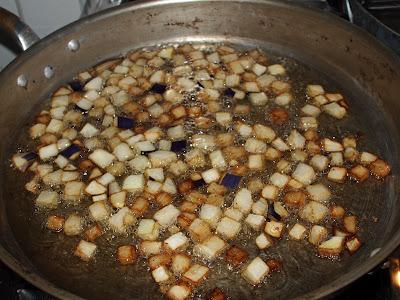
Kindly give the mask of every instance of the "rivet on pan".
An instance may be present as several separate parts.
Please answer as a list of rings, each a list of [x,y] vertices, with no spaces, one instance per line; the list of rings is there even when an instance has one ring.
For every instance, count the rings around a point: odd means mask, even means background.
[[[23,74],[22,74],[18,76],[17,81],[17,85],[21,87],[26,87],[28,82],[28,81],[25,75]]]
[[[44,76],[49,79],[52,77],[53,77],[54,73],[54,70],[52,66],[46,66],[44,69]]]
[[[74,39],[73,39],[68,42],[68,49],[73,52],[78,51],[80,47],[80,44],[78,40]]]

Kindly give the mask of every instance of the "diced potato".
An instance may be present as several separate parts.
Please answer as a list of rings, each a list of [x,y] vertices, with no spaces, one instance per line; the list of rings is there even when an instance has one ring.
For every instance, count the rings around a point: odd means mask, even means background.
[[[340,167],[331,167],[327,175],[327,178],[331,181],[342,183],[346,180],[347,172],[346,168]]]
[[[314,168],[319,171],[323,171],[328,167],[329,161],[328,157],[324,156],[324,155],[317,154],[313,156],[310,161],[310,165]]]
[[[329,240],[323,242],[319,245],[318,250],[319,255],[324,256],[332,257],[339,256],[343,250],[345,239],[344,237],[335,236],[328,239]]]
[[[255,230],[258,231],[262,228],[266,220],[265,219],[263,216],[254,214],[250,214],[246,217],[245,221],[247,224]]]
[[[127,195],[126,191],[119,191],[121,192],[114,193],[110,195],[110,201],[113,207],[117,208],[121,208],[125,206],[125,203]]]
[[[99,166],[99,167],[104,168],[108,167],[115,159],[115,156],[112,154],[102,149],[95,149],[94,152],[89,155],[89,159],[91,160]]]
[[[161,266],[169,266],[171,263],[171,256],[167,253],[160,253],[162,254],[158,254],[151,256],[148,260],[148,264],[151,270],[154,270]]]
[[[140,175],[130,175],[125,178],[123,182],[122,189],[132,193],[138,192],[143,190],[144,188],[144,177],[141,173]]]
[[[220,176],[220,174],[216,168],[212,168],[212,169],[207,170],[201,173],[202,177],[206,183],[217,182],[219,180]]]
[[[187,246],[189,241],[187,237],[181,232],[179,232],[174,234],[165,240],[164,243],[167,249],[174,251],[184,250]]]
[[[290,229],[289,234],[290,238],[294,239],[295,240],[300,240],[304,238],[306,234],[307,230],[304,226],[298,223],[297,223]]]
[[[303,149],[305,145],[306,139],[296,130],[292,130],[287,140],[287,144],[292,148],[290,149]]]
[[[97,246],[93,243],[82,240],[81,240],[75,250],[74,254],[79,257],[84,261],[89,261],[94,255],[97,249]]]
[[[275,64],[267,67],[268,71],[271,75],[281,75],[285,74],[286,71],[284,67],[280,64]]]
[[[226,243],[220,238],[216,235],[212,235],[206,240],[201,243],[194,246],[193,252],[197,255],[209,261],[211,261],[215,259],[222,252],[226,246]]]
[[[352,177],[358,181],[358,182],[362,182],[366,180],[369,176],[369,170],[365,167],[361,165],[357,165],[350,169],[349,173],[351,177]]]
[[[95,180],[93,180],[86,186],[85,191],[86,193],[90,195],[98,195],[103,194],[107,192],[107,188],[102,185]]]
[[[52,215],[47,218],[46,225],[47,228],[55,232],[59,232],[63,230],[64,222],[65,222],[65,218],[60,216]]]
[[[250,153],[265,153],[267,147],[265,142],[252,138],[248,138],[245,144],[245,150]]]
[[[131,245],[126,245],[118,247],[117,252],[117,258],[120,264],[123,265],[127,265],[134,264],[137,260],[137,255],[135,246]]]
[[[312,244],[314,245],[318,245],[324,240],[325,240],[328,235],[328,232],[326,228],[322,226],[318,225],[313,225],[311,229],[310,234],[308,241]]]
[[[328,138],[324,138],[321,143],[324,149],[324,151],[329,152],[339,152],[344,150],[344,148],[342,144],[341,143]]]
[[[130,205],[130,208],[133,214],[138,217],[143,215],[147,210],[149,208],[149,204],[148,200],[142,197],[138,197],[140,198],[136,198],[134,202]]]
[[[342,119],[346,114],[347,113],[346,109],[342,106],[335,102],[333,102],[322,106],[323,111],[332,116],[338,119]]]
[[[79,235],[82,232],[83,228],[83,219],[79,216],[75,214],[71,214],[65,221],[64,226],[64,233],[69,236],[75,235]]]
[[[279,193],[279,190],[277,186],[273,185],[266,185],[263,189],[261,195],[262,193],[262,197],[269,200],[275,200],[277,197]],[[288,178],[285,174],[284,180],[286,181]],[[273,180],[276,182],[278,182],[278,178],[277,178]],[[279,175],[275,175],[275,176],[282,175],[278,173],[274,173]],[[285,183],[283,186],[284,186],[287,184]],[[281,183],[280,185],[282,185]]]
[[[292,207],[300,207],[304,205],[306,200],[306,194],[302,191],[290,191],[285,194],[284,199],[285,204]]]
[[[209,204],[203,204],[200,210],[199,217],[203,220],[210,224],[210,226],[215,227],[221,217],[222,213],[221,209],[217,206]]]
[[[238,209],[237,209],[230,207],[224,211],[224,216],[226,216],[236,221],[241,221],[243,217],[243,213]]]
[[[142,241],[140,244],[140,249],[141,253],[145,256],[149,256],[161,253],[163,249],[162,244],[162,242],[156,241]]]
[[[196,148],[191,150],[185,154],[185,160],[187,164],[193,167],[201,167],[205,166],[206,162],[204,153],[199,149]]]
[[[312,200],[320,202],[325,202],[329,200],[331,196],[331,192],[329,190],[325,185],[321,184],[314,184],[306,187],[307,192]]]
[[[246,188],[242,188],[242,189],[238,191],[234,199],[233,203],[233,207],[239,209],[242,213],[247,214],[251,211],[251,206],[252,208],[253,202],[251,192],[247,189]]]
[[[229,248],[226,253],[226,259],[229,265],[233,266],[234,267],[238,267],[243,264],[247,260],[248,256],[248,253],[244,250],[234,245]]]
[[[371,163],[377,160],[378,158],[377,156],[371,153],[367,152],[362,152],[360,156],[360,160],[361,164],[365,165],[369,165]]]
[[[268,202],[262,198],[254,203],[253,203],[252,207],[252,211],[254,214],[261,215],[265,215],[268,210]]]
[[[307,85],[307,94],[311,97],[315,97],[319,95],[325,94],[324,88],[320,85],[316,85],[312,84],[313,85]]]
[[[300,217],[312,223],[318,223],[323,220],[328,213],[328,208],[324,205],[318,202],[314,201],[310,201],[303,207],[299,214]]]
[[[42,191],[36,199],[35,201],[35,205],[41,208],[46,208],[50,209],[55,208],[58,206],[58,196],[57,192],[49,190],[44,190],[46,191]]]
[[[263,280],[268,274],[269,272],[269,267],[261,258],[257,257],[251,261],[249,265],[246,266],[242,272],[242,275],[246,281],[248,281],[250,284],[255,285],[260,284]]]
[[[164,167],[168,166],[168,165],[177,160],[177,156],[175,152],[169,151],[160,150],[153,152],[149,153],[149,158],[153,168]]]
[[[343,225],[347,232],[354,234],[357,232],[357,217],[355,216],[347,216],[343,218]]]
[[[183,278],[187,280],[193,284],[198,284],[203,280],[204,280],[207,275],[209,271],[209,268],[205,266],[198,264],[194,264],[183,274]]]
[[[390,173],[391,169],[390,165],[388,164],[384,161],[380,159],[378,159],[374,161],[369,165],[369,168],[371,172],[375,177],[379,178],[383,178],[387,176]]]
[[[290,177],[284,174],[278,173],[273,173],[270,178],[270,182],[275,186],[282,189],[283,188],[286,186],[290,179]]]
[[[270,127],[260,124],[255,124],[253,127],[254,132],[257,139],[260,140],[268,142],[268,143],[273,141],[276,137],[276,134],[274,130]]]
[[[88,207],[90,216],[96,221],[101,221],[106,219],[110,216],[110,212],[105,201],[98,201],[92,204]]]
[[[154,214],[154,219],[164,228],[169,226],[176,222],[178,215],[179,217],[180,211],[173,205],[171,204],[164,207],[158,211]]]
[[[350,253],[350,254],[354,254],[361,246],[362,245],[360,241],[357,237],[354,237],[354,238],[346,242],[346,247]]]
[[[345,211],[343,207],[339,206],[336,205],[331,208],[331,217],[334,219],[339,220],[337,219],[342,219],[345,213]]]
[[[175,300],[185,300],[189,298],[191,293],[191,290],[187,285],[181,284],[177,285],[174,285],[168,290],[167,295],[168,299]]]
[[[127,229],[135,222],[135,218],[131,211],[130,211],[128,207],[123,207],[116,213],[112,215],[109,219],[109,226],[117,233],[123,234],[126,233]]]
[[[343,164],[343,154],[340,152],[334,152],[330,154],[331,159],[330,164],[332,166],[342,166]]]
[[[216,229],[216,232],[221,235],[226,239],[232,239],[236,237],[236,236],[239,232],[241,228],[241,224],[239,222],[232,219],[228,217],[223,217],[219,222]]]
[[[285,226],[284,225],[282,222],[278,222],[272,220],[267,222],[264,229],[265,233],[266,233],[271,236],[276,238],[280,238],[281,237]]]
[[[263,233],[261,233],[255,240],[257,247],[262,250],[266,249],[272,246],[273,242],[272,241],[268,236]]]
[[[137,230],[137,234],[141,239],[153,241],[157,239],[159,235],[159,229],[160,225],[152,219],[141,219]]]
[[[316,175],[315,172],[312,167],[306,164],[300,162],[297,166],[295,170],[292,175],[292,177],[305,185],[309,185],[310,184],[316,179]]]
[[[161,266],[156,269],[152,271],[152,275],[155,281],[158,283],[164,282],[170,279],[170,275],[167,268],[165,266]]]
[[[206,222],[199,218],[196,218],[196,219],[192,221],[188,229],[188,231],[191,237],[194,242],[201,242],[208,238],[210,235],[211,237],[211,231],[210,227],[207,222]]]
[[[99,224],[97,224],[90,227],[84,232],[84,236],[86,240],[92,242],[94,241],[103,234],[103,231]]]
[[[190,257],[185,254],[179,253],[174,255],[173,254],[171,268],[175,275],[180,275],[186,272],[190,267],[191,261]]]

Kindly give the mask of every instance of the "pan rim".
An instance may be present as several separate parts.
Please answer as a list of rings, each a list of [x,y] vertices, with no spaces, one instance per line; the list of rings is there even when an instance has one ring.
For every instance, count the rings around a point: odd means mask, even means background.
[[[33,55],[45,48],[55,40],[67,33],[77,29],[80,26],[93,22],[131,11],[153,7],[186,3],[209,2],[233,2],[229,0],[152,0],[148,1],[140,0],[132,3],[128,3],[85,17],[63,27],[41,40],[23,53],[8,65],[4,69],[0,74],[0,79],[15,68],[22,64]],[[364,264],[360,265],[336,280],[297,298],[298,299],[313,299],[328,296],[347,286],[377,266],[391,254],[400,244],[400,229],[393,235],[391,240],[372,257],[369,258]],[[287,1],[259,0],[232,0],[237,3],[253,3],[271,6],[275,6],[291,10],[295,9],[306,14],[312,14],[342,28],[347,28],[351,27],[357,33],[359,37],[366,41],[374,44],[384,52],[384,55],[400,68],[400,58],[393,52],[378,40],[364,30],[349,23],[337,16],[320,10],[302,7],[291,2]],[[63,299],[83,299],[78,296],[60,287],[56,286],[48,280],[36,273],[24,268],[18,260],[16,259],[0,244],[0,259],[10,268],[20,276],[32,284],[56,297]]]

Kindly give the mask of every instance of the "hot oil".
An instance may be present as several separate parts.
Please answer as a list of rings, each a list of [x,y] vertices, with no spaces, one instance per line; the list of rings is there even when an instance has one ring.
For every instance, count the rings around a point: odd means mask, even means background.
[[[151,277],[144,259],[140,258],[137,264],[130,266],[120,266],[117,262],[115,254],[118,246],[128,244],[138,244],[138,240],[131,230],[127,235],[116,235],[108,231],[96,241],[99,251],[92,262],[86,263],[74,256],[73,252],[81,237],[68,237],[61,233],[53,233],[44,228],[44,221],[49,214],[68,215],[75,212],[84,217],[86,224],[90,224],[87,208],[92,202],[90,198],[86,198],[76,205],[62,203],[58,209],[50,211],[34,210],[34,196],[25,191],[23,187],[28,180],[29,175],[7,170],[11,188],[7,191],[9,195],[23,195],[18,200],[9,202],[8,209],[14,217],[9,220],[25,254],[41,273],[52,281],[71,291],[77,291],[85,297],[101,299],[115,298],[122,299],[133,298],[150,299],[159,298],[158,288]],[[332,260],[318,257],[314,248],[307,241],[295,242],[285,237],[266,251],[259,251],[255,244],[254,239],[258,234],[243,225],[241,233],[230,245],[234,244],[246,250],[251,259],[258,255],[264,259],[275,258],[283,261],[283,269],[267,277],[260,287],[252,287],[240,276],[240,270],[231,268],[227,265],[223,255],[208,265],[211,269],[209,278],[199,286],[194,298],[202,298],[211,288],[218,287],[233,299],[262,298],[274,299],[283,294],[292,297],[319,287],[322,282],[329,282],[336,278],[339,273],[352,266],[352,258],[346,253],[341,258]],[[305,88],[308,83],[322,84],[328,92],[346,92],[340,89],[340,85],[294,59],[284,58],[267,52],[269,63],[283,63],[289,75],[295,100],[288,109],[290,120],[282,125],[272,124],[268,112],[276,106],[271,99],[266,107],[252,108],[251,114],[244,116],[235,116],[234,120],[242,120],[249,124],[260,123],[272,126],[281,138],[286,139],[291,129],[298,127],[300,115],[299,110],[306,103]],[[379,238],[379,233],[371,218],[375,216],[381,219],[385,206],[382,202],[385,194],[385,185],[373,179],[360,184],[353,182],[342,184],[334,184],[319,176],[317,181],[329,185],[333,195],[331,202],[344,206],[347,212],[360,216],[360,239],[368,245],[368,242]],[[349,98],[349,117],[339,121],[323,115],[318,118],[320,136],[339,137],[364,133],[363,138],[359,142],[359,149],[381,154],[373,132],[368,129],[367,121],[357,111],[359,100]],[[258,177],[266,183],[274,168],[270,161],[263,172],[252,172],[243,178],[239,187],[245,187],[250,178]],[[235,103],[248,103],[248,100],[232,101],[223,96],[222,103],[234,102],[223,106],[225,111],[233,111]],[[199,133],[191,121],[184,125],[188,136]],[[371,249],[364,245],[355,256],[368,257]],[[230,206],[236,190],[226,195],[225,206]],[[216,125],[201,133],[212,134],[222,131]],[[28,138],[25,132],[18,139],[18,145],[26,145]],[[286,231],[298,220],[291,215]],[[144,217],[151,217],[158,206],[154,205]],[[193,95],[185,100],[185,105],[193,106]],[[237,137],[235,143],[243,146],[244,139]],[[100,121],[92,119],[94,126],[100,126]],[[182,197],[177,197],[176,202],[177,206],[182,201]],[[161,239],[167,237],[169,233],[163,232]],[[232,127],[225,130],[233,133]],[[197,258],[193,257],[193,261],[202,261]],[[189,175],[182,176],[181,181]],[[256,195],[253,200],[259,200]],[[311,224],[305,224],[309,229]],[[196,105],[203,105],[197,101]],[[327,224],[329,228],[333,225]]]

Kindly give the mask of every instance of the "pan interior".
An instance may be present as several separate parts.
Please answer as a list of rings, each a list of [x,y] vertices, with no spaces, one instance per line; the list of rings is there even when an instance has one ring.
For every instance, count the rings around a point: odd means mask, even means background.
[[[394,206],[393,199],[396,192],[396,180],[394,176],[390,176],[383,181],[378,181],[371,179],[359,184],[351,182],[344,185],[327,183],[332,187],[333,195],[332,202],[342,205],[360,218],[360,237],[364,244],[354,256],[345,255],[339,260],[330,260],[317,257],[307,241],[298,242],[287,240],[282,241],[260,255],[264,258],[280,258],[284,262],[282,272],[274,273],[260,288],[252,288],[241,278],[240,273],[228,269],[222,259],[214,263],[210,277],[200,287],[196,298],[200,298],[209,290],[217,286],[233,299],[270,299],[299,297],[332,282],[365,262],[370,256],[373,250],[382,247],[387,240],[389,233],[385,231],[392,220],[387,216]],[[54,284],[85,298],[104,299],[126,299],[130,298],[153,299],[159,294],[143,260],[134,266],[122,267],[116,263],[115,250],[117,246],[138,241],[131,236],[117,237],[107,234],[98,241],[100,251],[93,262],[83,263],[72,254],[80,238],[51,233],[43,228],[44,214],[35,212],[33,202],[34,196],[28,194],[23,188],[28,176],[19,174],[7,167],[4,172],[5,199],[11,199],[5,204],[10,225],[23,252],[38,272]],[[390,134],[389,125],[385,122],[383,109],[376,101],[336,66],[324,64],[312,57],[272,44],[254,40],[230,39],[229,42],[237,48],[250,49],[256,47],[265,52],[272,62],[282,62],[286,65],[293,85],[296,103],[291,110],[300,108],[305,102],[304,90],[306,85],[310,83],[322,84],[327,91],[338,91],[343,93],[350,104],[349,117],[342,121],[334,122],[324,115],[319,118],[321,134],[339,137],[346,135],[358,135],[360,148],[374,152],[393,165],[393,174],[397,174],[396,142]],[[18,143],[10,149],[15,152],[19,146],[26,144],[27,137],[25,133],[35,114],[46,106],[38,105],[27,117],[15,139]],[[211,38],[201,37],[194,39],[178,39],[170,42],[192,42],[227,43],[227,39],[216,37]],[[256,256],[258,251],[254,243],[248,243],[245,247],[250,253],[250,257]],[[236,244],[244,242],[245,235],[250,234],[255,238],[256,234],[242,231]],[[288,124],[279,130],[287,134],[294,124]],[[62,208],[63,213],[76,211],[77,207]],[[158,43],[148,43],[149,47]],[[87,200],[83,206],[89,206]],[[40,101],[45,105],[44,98]],[[373,222],[376,217],[379,221]]]

